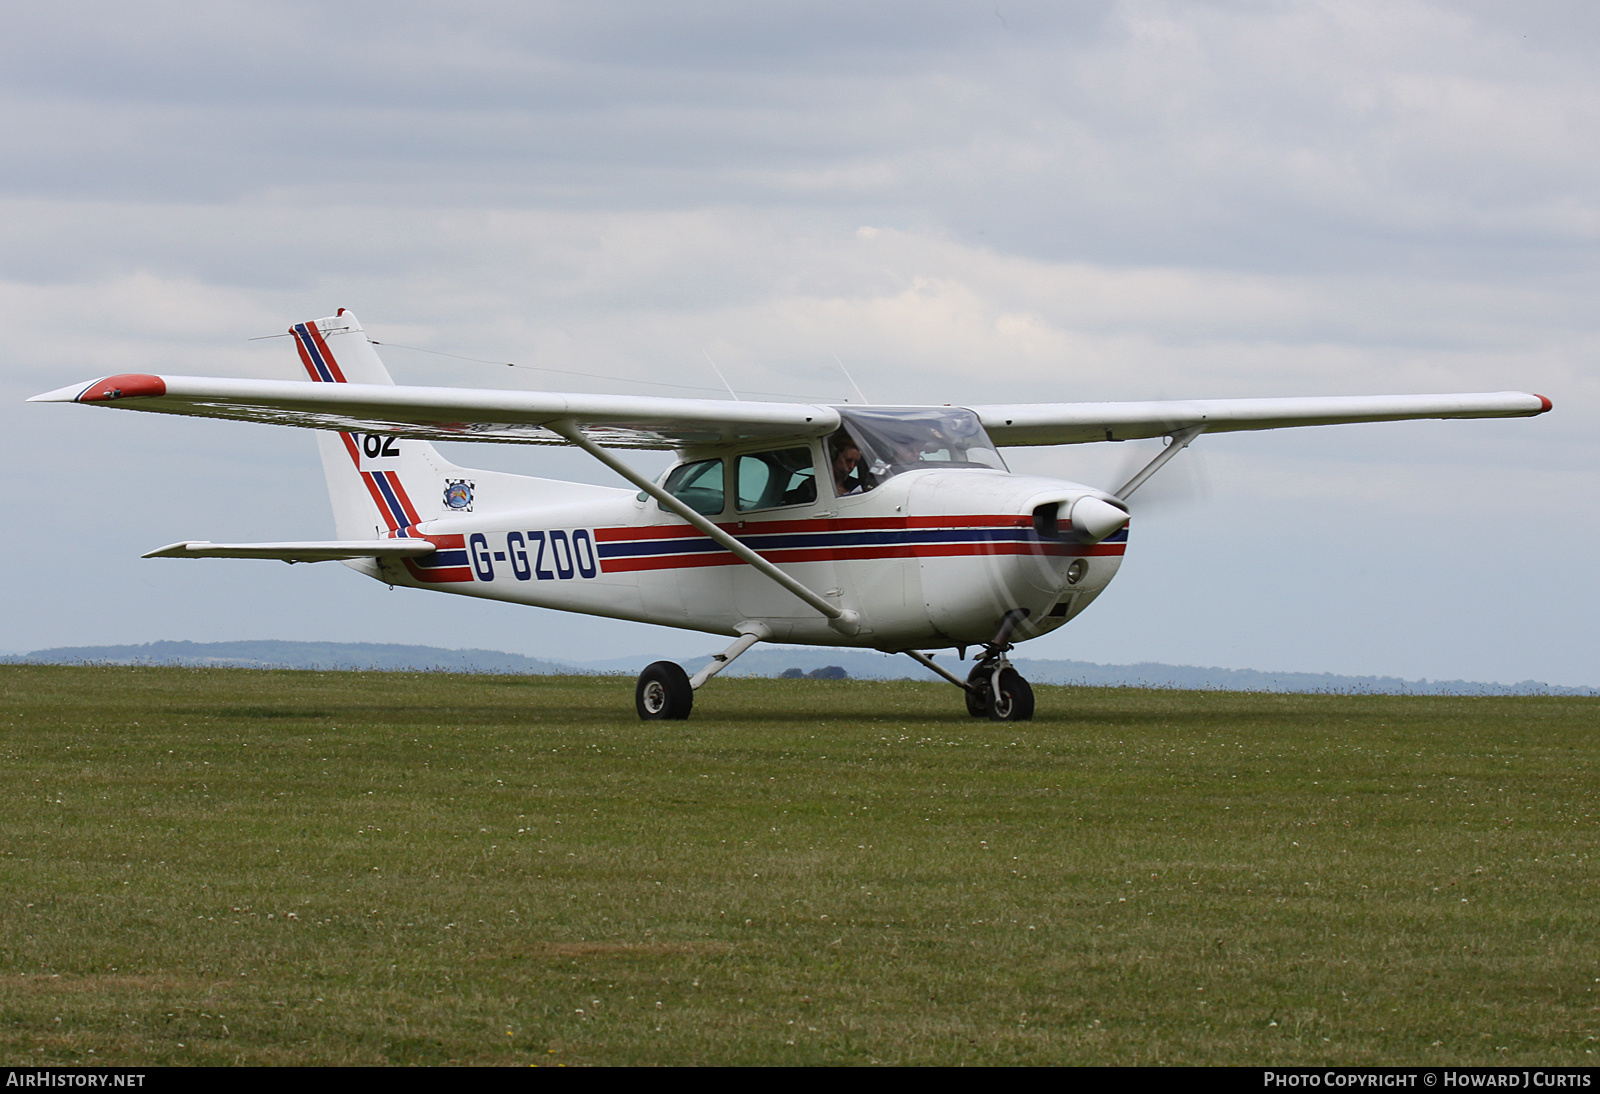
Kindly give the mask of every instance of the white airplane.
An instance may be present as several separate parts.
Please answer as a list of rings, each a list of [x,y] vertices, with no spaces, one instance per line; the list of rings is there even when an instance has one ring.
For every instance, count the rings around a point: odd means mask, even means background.
[[[339,539],[331,541],[234,544],[184,540],[143,557],[276,559],[292,563],[334,560],[385,583],[702,631],[736,639],[693,678],[671,661],[654,662],[637,678],[636,707],[642,719],[687,719],[697,689],[758,641],[867,648],[908,655],[964,690],[969,714],[1001,721],[1031,718],[1033,691],[1006,659],[1014,643],[1051,632],[1084,611],[1116,574],[1126,546],[1129,496],[1201,433],[1408,419],[1533,416],[1552,409],[1549,398],[1521,393],[953,406],[823,405],[396,386],[355,316],[342,309],[334,316],[291,327],[308,380],[281,381],[124,374],[62,388],[30,399],[316,428]],[[1167,437],[1161,452],[1117,491],[1008,472],[999,448]],[[441,457],[429,440],[576,445],[631,483],[634,489],[610,488],[458,467]],[[675,449],[679,462],[652,483],[607,449]],[[929,650],[982,650],[965,679],[935,663]]]

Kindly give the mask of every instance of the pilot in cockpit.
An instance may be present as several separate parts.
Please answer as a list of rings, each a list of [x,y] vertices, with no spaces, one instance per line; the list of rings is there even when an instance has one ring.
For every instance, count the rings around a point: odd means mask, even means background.
[[[863,480],[862,455],[859,447],[849,434],[842,430],[831,439],[832,459],[831,463],[836,493],[841,496],[860,494],[867,488]]]

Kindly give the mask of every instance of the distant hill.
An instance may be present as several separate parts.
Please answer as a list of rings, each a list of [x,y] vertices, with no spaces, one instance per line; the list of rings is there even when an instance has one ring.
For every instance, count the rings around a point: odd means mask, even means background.
[[[11,662],[52,663],[103,663],[341,670],[424,670],[499,673],[559,674],[582,671],[573,665],[535,659],[512,653],[479,649],[451,649],[391,644],[274,641],[201,642],[167,641],[135,645],[53,648],[2,659]]]
[[[54,648],[0,658],[0,663],[109,663],[335,670],[433,671],[531,674],[616,673],[635,674],[655,658],[640,656],[579,663],[537,659],[502,651],[389,644],[269,641],[214,642],[159,642],[135,645]],[[1019,658],[1013,662],[1030,681],[1040,684],[1218,690],[1439,695],[1600,695],[1600,688],[1555,686],[1531,680],[1513,684],[1233,669],[1159,664],[1111,665],[1074,661]],[[906,657],[835,648],[757,646],[724,671],[724,675],[775,677],[793,668],[806,675],[836,665],[854,679],[932,679],[932,675]],[[959,676],[965,676],[972,666],[945,653],[936,660]],[[710,653],[683,661],[692,673],[710,660]]]
[[[1031,682],[1040,684],[1216,690],[1441,695],[1600,695],[1600,688],[1555,686],[1531,680],[1513,684],[1465,681],[1412,680],[1390,677],[1281,672],[1160,664],[1110,665],[1076,661],[1032,659],[1013,657],[1013,664]],[[805,673],[834,664],[845,669],[853,679],[933,678],[931,674],[907,658],[866,651],[819,648],[789,648],[757,646],[723,672],[726,676],[776,676],[794,667]],[[589,664],[588,668],[637,672],[645,660],[619,659]],[[973,662],[958,662],[950,653],[939,654],[935,660],[957,675],[965,677]],[[709,655],[684,663],[692,672],[709,660]]]

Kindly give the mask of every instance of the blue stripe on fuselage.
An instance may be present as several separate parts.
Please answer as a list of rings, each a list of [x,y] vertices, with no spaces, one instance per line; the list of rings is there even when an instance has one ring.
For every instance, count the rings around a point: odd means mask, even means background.
[[[1046,542],[1030,529],[918,529],[778,534],[748,534],[737,536],[739,541],[756,550],[813,549],[952,543]],[[697,537],[605,543],[598,546],[600,557],[605,559],[659,555],[709,553],[724,549],[710,539]]]
[[[468,552],[462,548],[453,550],[442,550],[414,559],[417,565],[426,569],[445,567],[465,566],[469,564]]]

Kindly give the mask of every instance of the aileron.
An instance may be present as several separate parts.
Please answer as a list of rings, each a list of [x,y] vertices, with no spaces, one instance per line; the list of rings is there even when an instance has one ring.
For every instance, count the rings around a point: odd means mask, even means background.
[[[1462,394],[1322,397],[971,406],[996,444],[1003,446],[1070,444],[1155,437],[1202,425],[1208,433],[1401,420],[1533,416],[1552,409],[1550,400],[1540,395],[1516,392]]]

